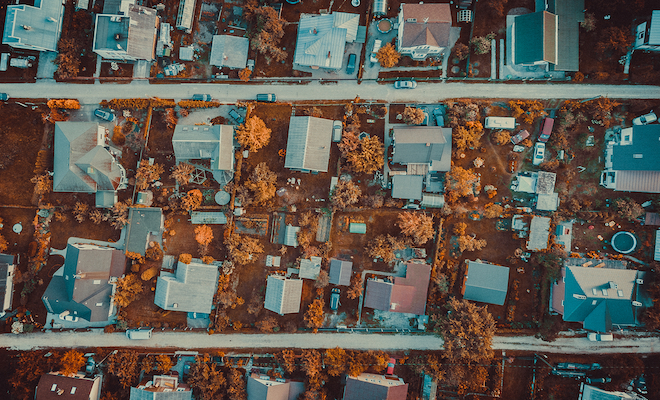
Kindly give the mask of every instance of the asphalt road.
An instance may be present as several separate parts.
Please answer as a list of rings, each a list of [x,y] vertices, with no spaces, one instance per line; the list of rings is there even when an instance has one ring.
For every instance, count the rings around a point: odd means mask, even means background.
[[[232,103],[238,99],[254,99],[258,93],[275,93],[280,101],[320,100],[339,100],[352,99],[357,96],[366,100],[386,100],[390,102],[432,102],[453,98],[559,99],[583,99],[601,96],[616,98],[660,99],[660,87],[639,85],[602,85],[551,83],[428,83],[420,82],[417,88],[412,90],[396,90],[391,83],[383,84],[372,82],[365,82],[359,85],[354,81],[342,81],[336,84],[322,84],[315,82],[304,84],[289,84],[265,82],[260,84],[150,84],[145,81],[135,81],[130,84],[69,84],[50,81],[41,81],[34,83],[0,84],[0,92],[8,93],[11,98],[75,98],[86,104],[92,104],[104,99],[120,98],[147,97],[173,98],[177,100],[190,97],[197,93],[208,93],[218,101]]]
[[[196,349],[259,349],[292,348],[330,348],[339,347],[347,349],[404,350],[442,350],[443,340],[432,335],[339,333],[263,334],[253,334],[209,335],[205,333],[181,332],[161,332],[155,331],[151,340],[129,340],[123,333],[63,332],[34,333],[17,335],[11,334],[0,335],[0,346],[12,350],[26,350],[42,348],[74,348],[97,347],[124,348],[137,347],[162,348],[183,350]],[[495,337],[493,345],[494,350],[513,350],[549,353],[574,354],[633,353],[643,354],[660,353],[660,338],[617,339],[612,342],[589,342],[585,337],[569,338],[560,338],[553,342],[544,342],[531,336],[520,337]]]

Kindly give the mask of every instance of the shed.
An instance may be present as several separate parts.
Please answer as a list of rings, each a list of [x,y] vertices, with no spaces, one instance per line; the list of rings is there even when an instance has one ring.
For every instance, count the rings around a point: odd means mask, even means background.
[[[387,14],[388,7],[387,6],[387,0],[374,0],[373,5],[373,12],[374,16],[385,15]]]
[[[464,291],[464,299],[498,305],[503,305],[506,299],[510,269],[507,267],[485,263],[478,261],[468,261],[468,265],[466,273]]]
[[[412,200],[420,200],[422,197],[422,190],[424,177],[417,175],[396,175],[392,177],[392,197],[394,198]]]
[[[550,225],[551,219],[546,217],[534,216],[531,221],[529,239],[527,243],[527,249],[532,251],[536,251],[543,250],[548,248],[548,244]]]
[[[287,246],[290,246],[295,248],[299,245],[297,237],[297,233],[300,231],[300,227],[290,225],[286,225],[283,244]]]
[[[191,214],[191,224],[208,224],[210,225],[215,224],[227,224],[227,219],[226,215],[222,212],[209,212],[193,211]]]
[[[316,280],[320,274],[322,258],[313,256],[308,259],[300,259],[299,277],[305,279]]]
[[[303,283],[302,279],[290,279],[277,275],[270,275],[267,280],[264,308],[282,315],[292,313],[298,313],[300,310],[300,305],[302,293]]]
[[[345,286],[349,286],[352,273],[352,262],[348,261],[335,259],[333,257],[330,262],[329,280],[330,284]]]
[[[572,238],[573,221],[564,221],[556,225],[556,236],[555,243],[563,245],[566,251],[570,252],[572,247]]]
[[[366,224],[364,223],[350,223],[349,226],[349,232],[351,233],[362,234],[366,234]]]
[[[439,195],[422,193],[422,199],[421,206],[429,208],[440,208],[444,207],[445,203],[444,195]]]
[[[553,193],[549,194],[541,194],[537,195],[537,200],[536,209],[542,211],[556,211],[560,203],[560,201],[558,193]]]

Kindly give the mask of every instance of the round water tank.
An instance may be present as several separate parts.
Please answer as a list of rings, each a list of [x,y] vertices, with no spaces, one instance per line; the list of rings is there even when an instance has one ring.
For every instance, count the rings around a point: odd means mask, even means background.
[[[220,205],[225,205],[229,203],[231,196],[228,192],[221,190],[216,193],[215,198],[216,203]]]

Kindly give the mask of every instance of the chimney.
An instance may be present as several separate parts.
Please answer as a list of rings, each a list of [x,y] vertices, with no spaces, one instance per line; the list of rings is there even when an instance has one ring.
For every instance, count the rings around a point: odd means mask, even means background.
[[[327,58],[330,59],[331,57],[331,53],[332,52],[328,51]]]
[[[30,30],[32,29],[31,26],[27,25],[22,25],[22,28],[25,30]]]

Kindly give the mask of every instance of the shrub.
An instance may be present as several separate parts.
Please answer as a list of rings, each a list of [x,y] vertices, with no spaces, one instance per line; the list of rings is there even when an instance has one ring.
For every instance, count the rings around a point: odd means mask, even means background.
[[[184,108],[190,109],[199,108],[212,108],[219,107],[221,104],[215,101],[209,101],[187,100],[182,100],[178,102],[179,107]]]
[[[491,49],[491,41],[486,37],[478,37],[473,38],[470,43],[471,43],[474,52],[479,55],[486,54],[490,53]]]
[[[192,260],[192,256],[193,255],[184,253],[185,254],[180,254],[179,259],[179,261],[185,264],[190,264],[190,263]]]

